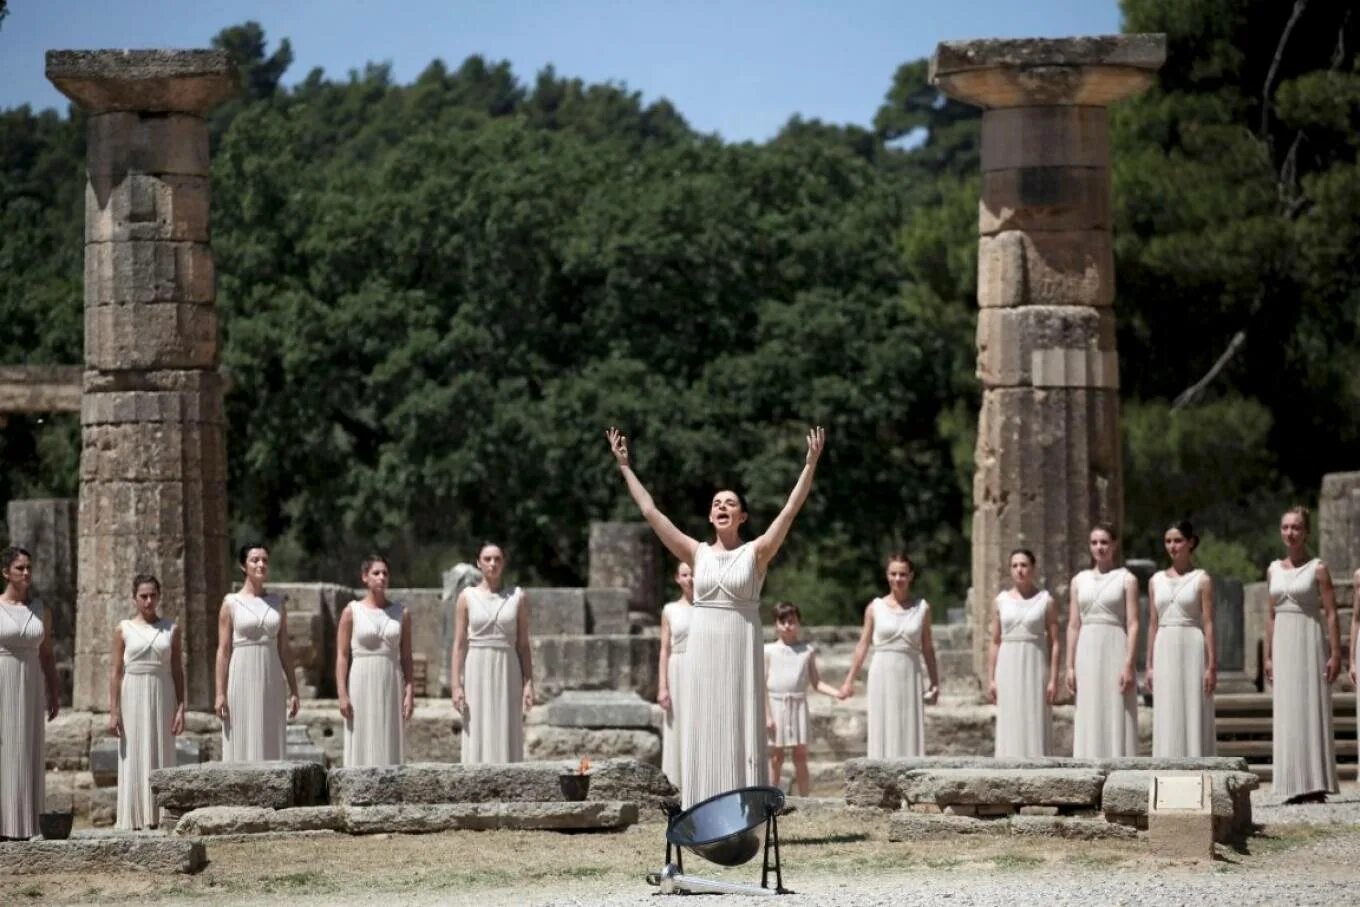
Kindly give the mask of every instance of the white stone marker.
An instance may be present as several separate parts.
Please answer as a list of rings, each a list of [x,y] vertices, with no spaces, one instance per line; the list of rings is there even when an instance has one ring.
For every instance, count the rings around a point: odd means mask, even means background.
[[[1214,856],[1214,833],[1211,797],[1212,789],[1208,777],[1201,772],[1156,773],[1149,783],[1148,828],[1152,852],[1157,856],[1174,860],[1199,862],[1211,866]]]

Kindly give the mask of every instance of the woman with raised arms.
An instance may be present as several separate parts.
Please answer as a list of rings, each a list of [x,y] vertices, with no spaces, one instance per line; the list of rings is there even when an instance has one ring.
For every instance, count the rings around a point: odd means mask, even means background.
[[[626,437],[611,426],[606,437],[630,493],[642,515],[675,558],[693,567],[694,583],[693,609],[681,693],[681,738],[684,749],[680,788],[684,807],[739,787],[767,784],[768,774],[764,653],[758,602],[768,566],[783,544],[795,518],[807,499],[826,436],[821,426],[808,431],[805,465],[784,507],[764,533],[752,541],[742,542],[739,530],[748,518],[744,501],[734,490],[722,489],[712,497],[708,519],[715,532],[714,542],[700,542],[681,531],[657,506],[631,468]]]

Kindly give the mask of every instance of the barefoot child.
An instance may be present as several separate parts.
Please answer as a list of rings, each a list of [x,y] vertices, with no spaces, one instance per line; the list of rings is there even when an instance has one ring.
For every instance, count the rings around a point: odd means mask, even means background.
[[[806,691],[810,685],[828,696],[837,697],[838,691],[829,684],[822,682],[816,665],[814,648],[800,641],[801,617],[798,607],[790,602],[778,602],[774,610],[778,641],[765,645],[765,657],[769,704],[767,726],[772,738],[771,757],[772,783],[780,784],[785,747],[792,747],[796,783],[799,796],[807,796],[809,791],[808,750],[809,718]]]

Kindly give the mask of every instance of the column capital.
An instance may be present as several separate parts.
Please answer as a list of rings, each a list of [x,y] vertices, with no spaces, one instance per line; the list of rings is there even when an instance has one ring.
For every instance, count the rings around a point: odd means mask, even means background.
[[[237,70],[226,53],[218,50],[193,49],[189,50],[49,50],[46,54],[46,76],[61,92],[84,109],[96,114],[124,111],[182,113],[199,116],[231,97],[238,90]]]
[[[929,73],[930,82],[955,100],[986,108],[1062,105],[1104,106],[1139,93],[1151,85],[1166,56],[1165,34],[1131,34],[1127,35],[1056,38],[1012,39],[983,39],[941,42],[930,60]]]

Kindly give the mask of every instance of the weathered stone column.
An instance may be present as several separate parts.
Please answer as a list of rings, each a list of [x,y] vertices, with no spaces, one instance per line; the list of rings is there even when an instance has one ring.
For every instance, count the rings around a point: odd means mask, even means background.
[[[975,668],[984,671],[990,603],[1008,575],[1007,554],[1014,546],[1034,549],[1044,584],[1065,607],[1069,578],[1085,564],[1085,537],[1091,523],[1122,521],[1122,487],[1114,315],[1114,266],[1111,236],[1108,105],[1148,88],[1165,57],[1164,35],[1106,37],[945,42],[938,46],[930,67],[931,81],[949,96],[984,108],[981,127],[982,188],[979,214],[978,319],[978,373],[984,385],[975,461],[972,575]]]
[[[85,369],[83,383],[78,589],[74,697],[77,709],[106,709],[110,638],[118,620],[131,613],[131,580],[137,572],[153,572],[162,580],[164,613],[181,624],[191,709],[211,706],[217,607],[227,587],[224,420],[212,251],[209,245],[209,139],[204,114],[236,92],[236,72],[222,51],[49,51],[46,74],[57,88],[88,111],[85,253]]]
[[[72,499],[29,499],[8,501],[6,514],[10,542],[27,548],[33,555],[34,598],[51,614],[54,652],[62,685],[62,701],[69,705],[71,700],[72,662],[77,594],[77,502]]]

